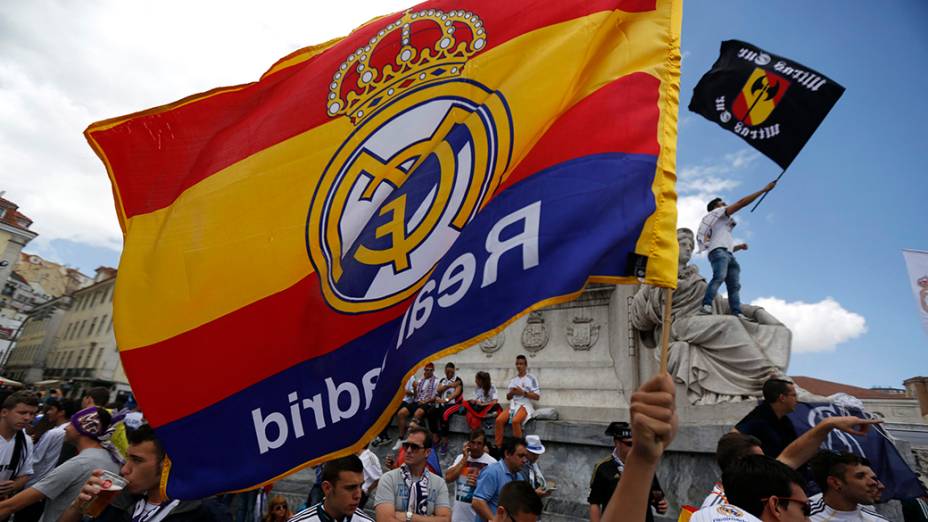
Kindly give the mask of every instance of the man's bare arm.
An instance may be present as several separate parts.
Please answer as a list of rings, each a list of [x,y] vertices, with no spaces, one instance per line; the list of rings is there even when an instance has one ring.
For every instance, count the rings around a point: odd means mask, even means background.
[[[11,514],[19,511],[46,498],[44,494],[31,487],[0,503],[0,517],[6,517]]]
[[[761,190],[744,197],[737,201],[733,204],[726,207],[726,214],[730,216],[737,212],[748,205],[764,193],[773,189],[776,185],[776,181],[772,181]]]
[[[590,522],[600,522],[601,518],[601,512],[600,508],[598,504],[591,504],[589,509],[590,517]]]
[[[839,417],[828,417],[795,440],[781,452],[776,459],[794,469],[798,469],[815,455],[831,431],[837,429],[855,435],[865,435],[869,429],[870,425],[881,423],[883,420],[873,419],[863,419],[852,416],[843,416]]]

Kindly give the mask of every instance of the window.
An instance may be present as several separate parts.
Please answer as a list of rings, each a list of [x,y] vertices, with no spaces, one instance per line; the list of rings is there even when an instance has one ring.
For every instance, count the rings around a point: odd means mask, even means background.
[[[88,336],[92,336],[96,327],[97,320],[96,316],[92,321],[90,325],[90,327],[88,331]]]
[[[78,337],[82,336],[86,325],[86,320],[83,320],[78,331],[77,337]]]
[[[66,339],[71,332],[71,331],[73,327],[74,323],[69,323],[63,336],[63,338],[65,338]]]
[[[108,334],[111,330],[112,331],[113,324],[113,320],[111,317],[107,328],[107,332]]]
[[[101,334],[103,330],[104,326],[104,325],[107,321],[108,315],[104,314],[99,324],[99,327],[97,331],[97,335]]]
[[[94,364],[94,368],[101,369],[100,365],[102,356],[104,351],[104,347],[101,347],[98,351],[96,359]]]

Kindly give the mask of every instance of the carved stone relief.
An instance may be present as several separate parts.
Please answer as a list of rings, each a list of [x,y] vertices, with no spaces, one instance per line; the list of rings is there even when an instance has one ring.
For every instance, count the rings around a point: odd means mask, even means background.
[[[492,357],[492,354],[500,350],[505,342],[505,332],[503,331],[496,335],[483,340],[480,344],[480,349],[485,353],[487,357]]]
[[[521,338],[522,344],[526,350],[530,352],[530,356],[534,357],[535,353],[543,349],[546,345],[549,339],[549,334],[546,327],[544,317],[542,311],[532,311],[529,316]]]
[[[575,317],[567,328],[567,342],[575,351],[589,351],[597,342],[599,337],[600,325],[595,324],[593,317]]]

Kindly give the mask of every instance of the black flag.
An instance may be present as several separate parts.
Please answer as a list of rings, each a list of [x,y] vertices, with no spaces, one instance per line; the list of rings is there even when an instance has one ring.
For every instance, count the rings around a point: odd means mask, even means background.
[[[688,108],[738,135],[756,149],[786,169],[796,156],[843,93],[845,88],[816,71],[794,61],[772,54],[745,42],[730,40],[722,43],[719,57],[711,69],[699,80]]]

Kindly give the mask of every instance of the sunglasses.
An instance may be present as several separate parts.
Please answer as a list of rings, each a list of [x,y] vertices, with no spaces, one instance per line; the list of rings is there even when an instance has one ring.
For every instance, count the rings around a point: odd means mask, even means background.
[[[630,447],[633,443],[631,439],[621,439],[617,437],[614,437],[614,441],[620,442],[622,445]]]
[[[811,514],[811,506],[808,500],[803,500],[791,498],[781,497],[768,497],[760,500],[765,502],[771,498],[777,498],[778,504],[793,502],[800,504],[800,508],[804,516],[809,517]]]
[[[424,446],[409,442],[404,442],[402,447],[408,451],[420,450],[424,449]]]
[[[285,509],[283,510],[287,509],[287,506],[283,504],[277,504],[279,505],[275,505],[271,508],[272,510]]]

